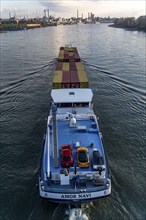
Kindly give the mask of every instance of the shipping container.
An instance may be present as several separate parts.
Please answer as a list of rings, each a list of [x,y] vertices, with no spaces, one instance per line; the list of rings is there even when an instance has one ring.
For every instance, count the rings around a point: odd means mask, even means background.
[[[64,54],[64,50],[60,50],[59,54],[60,52],[60,54]]]
[[[60,54],[59,52],[58,61],[63,61],[64,59],[64,54]]]
[[[77,71],[77,70],[76,66],[71,66],[70,69],[70,71]]]
[[[69,52],[69,57],[74,56],[74,52]]]
[[[84,67],[82,63],[80,62],[76,62],[76,66],[77,70],[84,70]]]
[[[87,79],[87,75],[85,71],[86,70],[78,70],[77,73],[78,71],[78,76],[82,77]]]
[[[62,80],[62,75],[63,71],[61,70],[56,70],[54,73],[54,78],[55,80],[58,79]]]
[[[59,71],[63,70],[63,63],[62,62],[58,62],[56,65],[56,70],[61,70]]]
[[[74,50],[75,49],[70,47],[69,50],[69,52],[73,52]]]
[[[67,62],[63,62],[62,70],[65,71],[69,71],[70,69],[69,63]]]
[[[78,76],[80,83],[80,87],[83,88],[88,88],[89,86],[89,84],[87,76],[85,71],[78,71],[77,74],[78,72]]]
[[[87,81],[83,82],[80,82],[80,88],[88,88],[89,86],[89,82]]]
[[[64,51],[69,51],[69,47],[64,47]]]
[[[74,60],[73,62],[69,62],[69,65],[72,66],[76,66],[76,62]]]
[[[89,84],[88,80],[87,75],[84,69],[84,65],[82,63],[76,47],[60,47],[60,50],[58,58],[58,62],[56,66],[56,70],[54,75],[53,84],[53,88],[80,88],[78,87],[84,88],[88,88]]]
[[[76,47],[74,47],[73,50],[74,52],[78,52]]]
[[[64,51],[64,55],[69,55],[69,51]]]
[[[67,51],[74,51],[74,48],[76,47],[64,47],[64,50]]]
[[[62,70],[60,71],[61,70],[56,70],[54,73],[54,79],[57,80],[55,79],[62,81],[62,77],[63,71]]]
[[[69,55],[68,54],[64,54],[64,57],[63,61],[65,62],[69,62]]]
[[[70,71],[71,84],[71,88],[79,88],[80,86],[80,84],[78,76],[77,71]]]
[[[62,80],[62,88],[70,88],[71,84],[70,73],[70,71],[63,71]]]
[[[63,87],[62,86],[62,78],[63,72],[61,71],[55,71],[53,81],[53,88],[56,89]]]
[[[75,61],[71,62],[70,60],[69,65],[71,67],[69,67],[71,71],[76,71],[77,69]]]
[[[70,56],[69,58],[69,62],[75,62],[75,60],[74,56]]]

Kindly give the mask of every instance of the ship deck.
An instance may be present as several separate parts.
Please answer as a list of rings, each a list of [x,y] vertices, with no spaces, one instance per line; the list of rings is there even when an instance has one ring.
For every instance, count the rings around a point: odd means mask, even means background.
[[[54,168],[54,160],[53,155],[50,159],[50,164],[51,172],[59,172],[59,170],[64,168],[61,166],[61,155],[60,150],[62,145],[66,144],[70,144],[72,146],[72,150],[74,161],[74,166],[71,168],[74,169],[76,165],[78,171],[87,172],[89,172],[93,171],[92,161],[93,153],[93,149],[97,149],[104,158],[103,151],[103,149],[100,137],[100,134],[98,126],[95,128],[93,128],[95,123],[95,121],[88,119],[79,119],[81,120],[77,120],[77,124],[76,127],[69,127],[69,121],[67,120],[56,120],[56,126],[57,143],[59,159],[58,167]],[[85,147],[89,150],[90,166],[87,168],[79,168],[77,162],[77,148],[76,143],[79,143],[80,147]],[[52,139],[52,138],[53,137],[49,138]],[[92,146],[90,145],[93,144]]]

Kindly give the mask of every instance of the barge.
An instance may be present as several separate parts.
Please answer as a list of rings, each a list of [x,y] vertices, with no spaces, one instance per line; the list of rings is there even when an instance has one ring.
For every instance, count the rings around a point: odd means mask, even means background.
[[[53,80],[53,88],[51,92],[51,99],[50,110],[48,118],[42,157],[41,161],[39,183],[39,188],[40,196],[47,199],[52,202],[61,203],[72,205],[80,204],[94,201],[102,197],[105,197],[111,194],[111,181],[108,162],[102,139],[102,135],[99,128],[98,119],[93,110],[93,93],[89,86],[87,75],[76,48],[66,47],[61,47],[60,50]]]

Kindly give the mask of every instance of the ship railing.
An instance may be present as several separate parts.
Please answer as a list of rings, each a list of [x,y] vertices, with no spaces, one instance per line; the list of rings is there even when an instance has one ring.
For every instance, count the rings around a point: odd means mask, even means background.
[[[94,174],[92,173],[86,173],[78,172],[77,176],[74,172],[69,172],[69,176],[71,180],[72,179],[76,177],[78,177],[78,179],[92,180],[93,180],[94,176]]]
[[[73,187],[69,187],[71,188],[64,186],[65,187],[61,186],[63,187],[57,187],[59,186],[54,184],[54,186],[50,188],[50,185],[48,189],[46,189],[46,191],[50,191],[51,189],[51,193],[59,193],[63,194],[66,193],[64,194],[68,193],[72,194],[73,193],[81,193],[81,190],[84,189],[80,186],[75,187],[77,188]],[[88,189],[88,192],[95,193],[93,192],[101,191],[106,189],[105,186],[101,186],[91,185],[90,187],[88,186],[85,187]]]
[[[64,121],[69,120],[69,117],[67,113],[61,113],[56,115],[56,120]]]
[[[95,115],[90,113],[81,114],[83,113],[79,114],[77,114],[76,117],[77,120],[93,120],[95,117]]]
[[[49,145],[48,147],[49,144],[48,143],[50,142],[50,138],[48,134],[48,130],[46,133],[45,143],[44,148],[44,154],[43,167],[43,171],[45,174],[46,172],[48,176],[50,172],[50,153],[48,149]],[[49,129],[48,127],[47,130]]]
[[[95,115],[90,113],[86,113],[82,114],[84,113],[78,114],[74,114],[70,113],[66,114],[68,113],[61,113],[56,115],[56,120],[58,120],[65,121],[70,119],[72,115],[73,116],[78,120],[91,120],[96,117],[95,116]]]
[[[54,151],[54,167],[57,168],[59,164],[58,159],[59,155],[58,157],[58,152],[57,139],[57,135],[56,120],[56,114],[53,114],[53,137]]]
[[[51,176],[51,181],[55,182],[53,183],[58,183],[60,180],[60,174],[58,173],[52,173]]]
[[[97,175],[97,173],[93,174],[94,173],[89,173],[76,175],[72,172],[69,172],[68,181],[69,181],[67,185],[65,179],[65,184],[61,184],[61,174],[57,172],[53,173],[51,173],[51,178],[50,178],[52,185],[51,189],[57,189],[58,193],[59,192],[59,188],[56,187],[60,185],[62,193],[65,187],[66,190],[73,190],[71,189],[77,190],[75,189],[79,190],[81,186],[81,188],[86,186],[88,189],[89,190],[94,191],[96,187],[98,189],[96,190],[101,190],[105,189],[107,184],[107,179],[105,178],[100,177],[102,176]],[[66,177],[65,175],[64,178]],[[54,183],[54,187],[53,185]]]
[[[76,117],[77,120],[89,120],[90,119],[88,114],[77,114]]]

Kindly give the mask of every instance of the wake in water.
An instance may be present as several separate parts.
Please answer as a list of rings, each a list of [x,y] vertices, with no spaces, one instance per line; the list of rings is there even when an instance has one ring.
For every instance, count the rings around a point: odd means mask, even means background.
[[[89,219],[85,213],[84,214],[82,208],[68,208],[70,209],[66,210],[66,214],[69,218],[69,220],[89,220]]]
[[[88,209],[90,205],[91,204],[86,205],[88,204],[81,206],[71,206],[59,204],[55,209],[52,215],[52,216],[51,220],[61,219],[68,220],[89,220],[88,213]]]
[[[114,80],[114,82],[115,82],[122,88],[127,92],[129,92],[133,94],[133,92],[140,95],[140,96],[144,96],[144,98],[146,94],[145,90],[145,86],[144,88],[138,87],[137,82],[137,80],[134,81],[132,77],[132,80],[130,77],[130,82],[128,79],[128,82],[125,78],[124,79],[122,75],[120,76],[115,75],[115,73],[109,71],[104,69],[103,68],[91,63],[87,62],[86,60],[82,60],[82,61],[86,67],[87,66],[89,69],[93,69],[95,72],[98,71],[98,73],[102,73],[108,75],[110,79]],[[139,76],[138,80],[140,78]],[[145,78],[144,79],[145,81]]]

